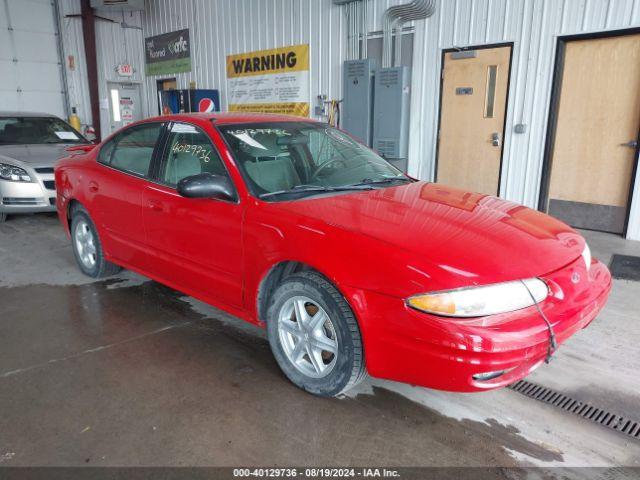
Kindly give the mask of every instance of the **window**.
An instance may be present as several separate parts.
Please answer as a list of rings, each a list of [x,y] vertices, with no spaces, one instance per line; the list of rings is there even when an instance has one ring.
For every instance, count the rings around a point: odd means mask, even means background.
[[[192,125],[176,123],[172,125],[167,144],[165,158],[161,171],[160,178],[161,182],[174,188],[181,179],[201,173],[208,173],[227,176],[227,172],[208,135]]]
[[[159,137],[163,124],[159,123],[150,123],[136,126],[128,129],[121,133],[113,142],[113,146],[108,143],[101,149],[99,160],[104,163],[108,163],[113,167],[121,170],[143,176],[147,176],[153,155],[154,148]]]
[[[88,141],[64,121],[56,117],[46,117],[0,117],[0,144],[60,144],[71,143],[73,144],[84,143]]]
[[[489,65],[487,71],[487,80],[484,116],[486,118],[494,118],[495,99],[498,67],[497,65]]]
[[[223,125],[219,128],[231,150],[253,195],[272,200],[298,198],[299,196],[358,186],[364,183],[372,183],[382,188],[411,180],[372,151],[357,142],[345,133],[322,124],[301,121],[251,124]],[[291,196],[280,196],[285,193]]]
[[[98,157],[98,162],[106,164],[110,164],[111,160],[111,156],[113,151],[116,144],[116,140],[112,139],[101,147]]]

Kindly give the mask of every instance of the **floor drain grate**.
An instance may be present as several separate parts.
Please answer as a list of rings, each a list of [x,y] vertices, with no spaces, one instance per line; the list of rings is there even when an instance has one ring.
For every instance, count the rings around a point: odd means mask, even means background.
[[[509,386],[510,389],[534,399],[557,407],[571,413],[575,414],[613,430],[617,431],[636,439],[640,441],[640,422],[632,420],[584,402],[579,401],[561,393],[548,388],[527,381],[521,380]]]

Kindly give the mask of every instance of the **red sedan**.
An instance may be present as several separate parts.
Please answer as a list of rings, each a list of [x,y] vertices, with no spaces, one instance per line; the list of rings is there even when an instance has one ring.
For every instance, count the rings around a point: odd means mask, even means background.
[[[353,387],[367,372],[373,376],[450,391],[477,391],[505,386],[525,376],[551,356],[559,344],[592,321],[606,302],[612,282],[606,266],[592,258],[585,241],[577,232],[554,218],[511,202],[412,179],[345,134],[318,122],[283,116],[216,114],[189,114],[153,118],[130,125],[93,148],[84,146],[56,165],[57,209],[82,272],[95,278],[114,274],[123,266],[266,328],[270,345],[280,368],[294,384],[317,395],[332,396]]]

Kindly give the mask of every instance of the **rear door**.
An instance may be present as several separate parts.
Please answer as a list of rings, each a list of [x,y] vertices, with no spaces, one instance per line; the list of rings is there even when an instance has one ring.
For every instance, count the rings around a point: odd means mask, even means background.
[[[143,196],[144,225],[150,257],[150,272],[176,288],[196,293],[216,304],[237,307],[242,306],[242,245],[241,241],[242,207],[239,202],[205,199],[184,198],[177,193],[176,186],[182,178],[205,172],[229,176],[227,171],[208,133],[191,124],[175,122],[169,125],[155,184],[146,185]]]
[[[90,178],[87,178],[87,194],[90,199],[91,214],[98,226],[106,254],[129,267],[145,269],[146,259],[145,233],[143,228],[142,209],[142,198],[145,187],[150,184],[149,178],[152,162],[164,127],[164,123],[154,122],[137,125],[125,130],[103,145],[98,155],[98,161]]]

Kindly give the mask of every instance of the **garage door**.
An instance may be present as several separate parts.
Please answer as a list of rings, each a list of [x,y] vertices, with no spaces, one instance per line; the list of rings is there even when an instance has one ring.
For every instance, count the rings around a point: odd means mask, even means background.
[[[55,9],[50,0],[0,0],[0,73],[0,110],[36,111],[51,113],[61,116],[65,116],[61,71],[56,32]]]

